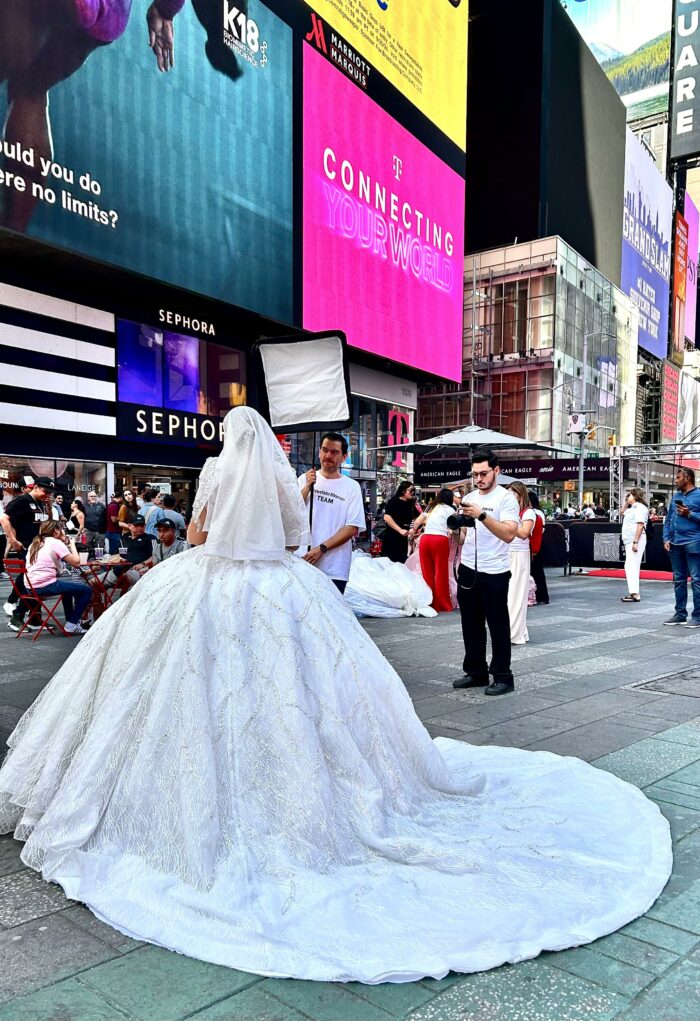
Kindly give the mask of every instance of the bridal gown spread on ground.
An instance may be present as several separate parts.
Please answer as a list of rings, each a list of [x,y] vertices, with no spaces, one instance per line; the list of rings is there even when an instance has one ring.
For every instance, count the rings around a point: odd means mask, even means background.
[[[262,974],[326,980],[399,981],[478,970],[587,942],[619,927],[649,909],[667,881],[672,863],[668,827],[657,807],[633,787],[574,758],[429,738],[400,680],[326,576],[291,554],[240,562],[227,556],[221,531],[213,523],[209,535],[217,556],[198,546],[156,567],[92,629],[17,726],[0,777],[0,828],[26,841],[23,860],[121,931],[206,960]],[[220,510],[225,494],[203,480],[202,490]]]

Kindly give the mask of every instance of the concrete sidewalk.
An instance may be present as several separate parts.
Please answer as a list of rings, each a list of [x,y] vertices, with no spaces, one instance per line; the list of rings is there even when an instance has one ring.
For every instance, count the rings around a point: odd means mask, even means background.
[[[500,744],[577,755],[643,788],[669,819],[674,836],[675,862],[672,879],[651,911],[619,932],[586,946],[485,973],[403,985],[365,986],[273,980],[210,965],[123,938],[21,865],[17,841],[0,838],[0,1021],[179,1021],[188,1017],[211,1021],[388,1021],[393,1018],[430,1021],[699,1021],[700,1005],[700,632],[661,625],[672,612],[673,595],[670,583],[642,583],[642,604],[620,604],[625,584],[610,579],[549,576],[551,606],[533,608],[529,613],[530,644],[514,650],[516,693],[489,700],[479,691],[453,691],[452,680],[461,674],[462,647],[458,614],[442,615],[434,620],[365,621],[365,627],[398,671],[430,733],[478,744]],[[0,619],[0,735],[3,739],[70,651],[72,639],[42,637],[35,643],[6,629]]]

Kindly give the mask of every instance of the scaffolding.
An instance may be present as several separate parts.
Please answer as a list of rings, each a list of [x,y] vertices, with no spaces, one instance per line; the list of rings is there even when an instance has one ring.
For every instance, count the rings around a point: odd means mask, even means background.
[[[654,462],[661,459],[671,460],[675,464],[688,459],[700,459],[700,428],[681,441],[634,445],[611,448],[609,467],[610,509],[611,517],[619,515],[624,503],[625,496],[624,475],[624,461],[636,462],[638,488],[643,489],[648,503],[650,491],[651,467]]]

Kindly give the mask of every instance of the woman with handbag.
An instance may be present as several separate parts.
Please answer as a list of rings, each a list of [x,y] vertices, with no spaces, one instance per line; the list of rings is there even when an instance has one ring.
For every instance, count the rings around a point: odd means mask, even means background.
[[[646,529],[649,513],[644,492],[638,488],[633,488],[627,493],[626,506],[622,518],[622,528],[621,537],[625,552],[625,572],[629,594],[620,598],[622,602],[641,602],[640,589],[640,569],[647,542]]]
[[[416,505],[415,488],[411,482],[405,480],[400,483],[393,497],[388,501],[384,513],[384,520],[385,528],[382,539],[382,556],[395,562],[404,563],[409,555],[409,543],[413,536],[413,523],[420,513]]]

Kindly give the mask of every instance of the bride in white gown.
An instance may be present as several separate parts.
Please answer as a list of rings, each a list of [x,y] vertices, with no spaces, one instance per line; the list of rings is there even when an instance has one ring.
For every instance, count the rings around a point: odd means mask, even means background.
[[[635,788],[574,758],[429,738],[402,683],[326,576],[284,549],[305,542],[305,512],[295,477],[270,429],[254,411],[240,407],[227,415],[223,453],[205,465],[194,513],[206,542],[159,565],[99,620],[20,722],[0,775],[0,829],[24,841],[22,860],[123,933],[202,959],[269,976],[377,983],[480,970],[591,941],[647,911],[665,885],[672,864],[668,827],[657,807]]]

